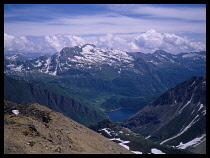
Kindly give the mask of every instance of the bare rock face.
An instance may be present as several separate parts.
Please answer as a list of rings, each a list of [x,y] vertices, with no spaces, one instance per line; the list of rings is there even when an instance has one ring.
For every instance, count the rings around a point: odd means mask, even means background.
[[[131,152],[116,143],[111,141],[97,133],[63,115],[48,108],[44,106],[34,103],[23,105],[5,101],[4,104],[4,153],[7,154],[132,154]],[[19,114],[12,113],[12,110],[18,110]]]

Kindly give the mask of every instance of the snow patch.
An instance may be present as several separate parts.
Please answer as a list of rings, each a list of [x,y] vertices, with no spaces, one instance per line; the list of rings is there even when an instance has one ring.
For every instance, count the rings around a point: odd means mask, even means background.
[[[203,104],[200,104],[199,110],[198,110],[199,112],[201,108],[202,109],[204,107]]]
[[[50,66],[49,65],[51,61],[51,58],[48,58],[46,61],[45,68],[46,66],[46,72],[44,73],[48,73],[49,71]]]
[[[12,114],[13,112],[16,116],[17,115],[19,114],[19,110],[12,110]]]
[[[50,73],[51,75],[56,76],[57,72],[57,70],[53,71],[55,72]]]
[[[14,55],[10,57],[7,57],[7,59],[15,61],[18,56],[17,54]]]
[[[156,154],[165,154],[165,153],[158,149],[154,148],[152,148],[151,151],[151,153]]]
[[[129,150],[129,146],[126,145],[122,143],[120,143],[118,144]]]
[[[195,83],[195,80],[191,85],[192,87]]]
[[[10,64],[6,66],[9,68],[15,67],[15,65],[14,64]]]
[[[185,149],[190,146],[193,146],[194,147],[198,145],[202,142],[206,140],[206,134],[204,134],[200,137],[198,137],[184,144],[181,142],[180,145],[176,146],[177,148],[181,149]]]
[[[127,149],[136,154],[142,154],[142,152],[138,151],[134,151],[130,150],[129,146],[125,145],[126,144],[130,142],[131,141],[126,141],[122,140],[119,138],[113,138],[109,140],[116,140],[121,142],[122,143],[117,143]]]
[[[150,62],[154,64],[158,64],[156,61],[152,60],[146,62]]]
[[[129,150],[132,152],[136,154],[144,154],[142,152],[138,151],[133,151]]]
[[[145,138],[146,139],[148,139],[152,136],[150,135]]]
[[[203,115],[202,116],[206,115],[206,110],[202,111]]]
[[[197,119],[199,117],[199,115],[196,115],[196,117],[185,128],[183,127],[180,131],[182,131],[176,135],[163,141],[160,144],[162,144],[181,135],[182,134],[187,131],[194,123],[196,123],[199,119]],[[196,120],[197,119],[197,120]],[[184,129],[183,128],[184,128]]]
[[[181,57],[186,58],[193,57],[197,54],[191,53],[187,53],[189,54],[185,54]]]
[[[110,128],[104,128],[100,130],[104,130],[108,135],[113,136],[109,133],[112,133],[107,130]]]
[[[17,71],[21,72],[21,71],[23,67],[23,65],[20,65],[15,68],[12,68],[13,71]]]
[[[35,67],[40,67],[42,65],[42,61],[41,63],[40,60],[34,62],[38,64],[36,65],[32,64],[34,68]]]
[[[183,106],[181,110],[179,110],[177,115],[179,115],[183,110],[186,106],[190,104],[193,98],[193,95],[190,100]]]

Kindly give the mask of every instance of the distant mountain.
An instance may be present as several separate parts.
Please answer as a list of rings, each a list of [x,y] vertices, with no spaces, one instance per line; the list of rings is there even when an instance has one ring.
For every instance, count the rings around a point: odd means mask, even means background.
[[[45,53],[35,52],[31,53],[33,52],[24,52],[10,51],[4,51],[4,55],[6,58],[11,57],[12,57],[12,58],[16,56],[20,56],[29,59],[27,60],[35,59],[37,57],[45,55],[50,56],[52,56],[54,53],[53,54],[49,52],[50,53]]]
[[[29,60],[31,59],[23,55],[19,54],[16,54],[8,57],[7,58],[7,59],[15,61],[24,61]]]
[[[22,105],[7,101],[4,101],[4,154],[133,154],[125,148],[111,141],[97,133],[78,123],[67,117],[44,106],[34,103]]]
[[[4,72],[8,75],[18,78],[33,80],[41,80],[55,84],[61,88],[67,90],[77,98],[88,102],[88,104],[96,106],[105,110],[112,110],[120,108],[127,108],[140,109],[153,99],[170,88],[192,76],[203,76],[206,72],[206,52],[200,52],[182,53],[175,55],[169,53],[162,50],[158,50],[151,54],[146,54],[139,52],[132,53],[109,48],[101,49],[91,44],[87,44],[82,46],[68,47],[63,48],[60,53],[55,54],[50,57],[46,56],[41,56],[31,60],[21,61],[12,60],[6,56],[4,59]],[[44,79],[44,75],[51,76],[50,82],[48,79]]]
[[[145,70],[152,69],[163,66],[163,64],[167,67],[170,65],[176,66],[177,68],[181,65],[185,67],[185,68],[189,68],[191,62],[192,63],[200,64],[200,67],[204,66],[205,61],[206,57],[206,51],[199,52],[183,53],[177,55],[173,55],[162,50],[158,50],[151,54],[144,54],[139,52],[133,53],[107,48],[105,49],[101,49],[92,44],[87,44],[82,46],[68,47],[63,48],[60,53],[55,54],[51,57],[43,56],[38,57],[35,59],[29,60],[25,62],[19,63],[5,63],[5,67],[9,68],[10,71],[39,71],[43,73],[48,73],[52,75],[63,75],[75,69],[77,69],[81,71],[90,72],[91,69],[98,70],[102,71],[104,65],[110,66],[119,71],[115,71],[120,74],[122,70],[127,70],[135,72],[135,73],[144,75]],[[11,57],[5,57],[5,61],[9,61]],[[17,70],[17,67],[22,68],[19,70]],[[190,68],[193,69],[193,67]]]
[[[185,81],[170,89],[137,113],[132,116],[123,122],[122,125],[129,128],[138,133],[146,138],[161,144],[165,144],[175,146],[178,148],[187,149],[191,151],[195,151],[199,153],[205,153],[206,131],[206,77],[193,77],[186,81]]]
[[[11,69],[9,70],[18,71],[14,68],[19,67],[21,67],[21,71],[36,71],[36,70],[44,73],[48,73],[52,75],[63,75],[66,73],[71,72],[72,69],[88,70],[92,68],[100,70],[101,69],[101,65],[105,65],[112,66],[116,68],[119,68],[120,66],[124,66],[128,67],[129,64],[131,68],[132,66],[131,61],[135,60],[125,52],[124,51],[120,51],[107,48],[108,49],[101,49],[91,44],[87,44],[83,46],[67,47],[63,48],[60,53],[55,54],[51,57],[42,56],[35,59],[13,65],[8,67],[8,64],[4,65],[9,68]],[[5,60],[10,60],[9,58],[5,58]]]
[[[38,103],[50,108],[51,109],[60,112],[74,120],[85,125],[102,120],[102,119],[106,118],[106,115],[96,108],[94,107],[85,105],[80,103],[74,99],[58,94],[58,90],[57,88],[57,93],[53,92],[45,87],[48,86],[44,84],[40,85],[36,83],[29,82],[22,80],[17,80],[4,75],[4,99],[10,101],[16,102],[17,103],[24,104],[34,102]]]

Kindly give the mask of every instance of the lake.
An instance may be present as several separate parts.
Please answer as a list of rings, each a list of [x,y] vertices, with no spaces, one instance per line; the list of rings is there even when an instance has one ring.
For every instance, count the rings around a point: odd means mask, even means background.
[[[130,109],[119,109],[119,110],[108,112],[105,113],[109,116],[109,117],[112,122],[121,122],[123,121],[134,114],[138,112],[138,110]]]

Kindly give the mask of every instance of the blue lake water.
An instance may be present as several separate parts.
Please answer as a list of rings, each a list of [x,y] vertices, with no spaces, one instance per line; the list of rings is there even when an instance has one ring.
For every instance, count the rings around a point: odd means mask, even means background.
[[[108,115],[112,122],[121,122],[123,121],[134,114],[138,112],[138,110],[130,109],[119,109],[119,110],[108,112],[105,113]]]

